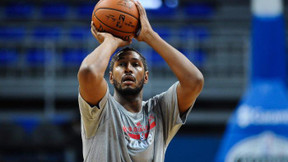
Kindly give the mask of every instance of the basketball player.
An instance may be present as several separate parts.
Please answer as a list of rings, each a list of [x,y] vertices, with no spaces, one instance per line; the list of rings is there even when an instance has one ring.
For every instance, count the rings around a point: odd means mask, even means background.
[[[142,101],[143,89],[143,85],[148,82],[149,75],[145,58],[138,52],[131,48],[125,48],[113,56],[110,65],[110,71],[109,82],[114,85],[114,96],[110,95],[108,85],[104,78],[104,73],[108,65],[110,58],[117,48],[125,46],[131,43],[112,36],[111,34],[97,32],[93,24],[91,30],[94,36],[100,43],[96,49],[84,59],[78,72],[79,88],[80,93],[78,98],[81,116],[83,151],[84,161],[93,162],[159,162],[164,161],[165,153],[169,143],[186,119],[197,97],[201,91],[203,86],[203,77],[200,71],[181,53],[166,42],[152,29],[148,20],[144,9],[139,2],[135,2],[140,13],[141,30],[136,39],[145,42],[162,56],[178,79],[167,91],[153,97],[146,101]]]

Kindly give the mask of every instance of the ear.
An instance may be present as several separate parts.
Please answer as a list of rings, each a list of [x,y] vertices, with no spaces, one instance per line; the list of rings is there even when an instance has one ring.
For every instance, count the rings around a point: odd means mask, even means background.
[[[144,84],[147,84],[149,79],[149,72],[147,70],[144,74]]]
[[[109,73],[109,80],[112,85],[113,85],[113,75],[111,71]]]

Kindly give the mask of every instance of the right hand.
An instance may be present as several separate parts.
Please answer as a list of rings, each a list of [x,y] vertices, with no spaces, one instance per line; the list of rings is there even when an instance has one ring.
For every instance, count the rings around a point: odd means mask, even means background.
[[[110,41],[116,44],[118,46],[116,47],[121,47],[126,46],[132,43],[132,40],[128,41],[125,41],[119,38],[113,36],[112,34],[103,32],[98,32],[92,21],[91,22],[91,32],[92,34],[97,40],[100,44],[104,42],[104,40]]]

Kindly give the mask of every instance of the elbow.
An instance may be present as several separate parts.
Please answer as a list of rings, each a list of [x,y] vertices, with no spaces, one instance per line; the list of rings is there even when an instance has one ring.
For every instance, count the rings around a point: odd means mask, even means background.
[[[203,77],[202,73],[199,73],[194,79],[194,84],[193,82],[194,86],[193,85],[194,89],[194,90],[200,94],[200,93],[202,90],[204,86],[204,75]]]
[[[197,78],[197,83],[199,87],[199,94],[201,92],[204,86],[204,77],[202,73],[200,73],[200,75],[198,79]]]
[[[98,77],[98,79],[100,78],[99,73],[95,72],[91,66],[81,66],[79,70],[77,75],[78,79],[79,83],[80,82],[84,81],[89,82],[93,80],[94,82],[96,79],[96,82]]]
[[[189,77],[189,86],[188,84],[189,89],[195,93],[200,94],[204,86],[204,77],[201,72],[197,73],[196,75],[194,74],[193,76]]]

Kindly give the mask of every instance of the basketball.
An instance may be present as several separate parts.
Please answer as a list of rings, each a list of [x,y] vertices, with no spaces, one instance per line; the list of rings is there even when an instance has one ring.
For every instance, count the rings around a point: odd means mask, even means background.
[[[106,32],[110,33],[116,37],[120,38],[126,41],[131,40],[135,35],[138,29],[139,23],[139,14],[138,10],[136,6],[132,0],[100,0],[95,6],[95,7],[92,14],[92,20],[94,25],[99,32]]]

